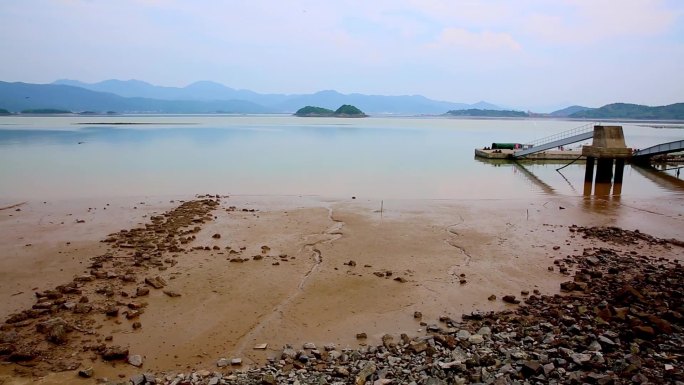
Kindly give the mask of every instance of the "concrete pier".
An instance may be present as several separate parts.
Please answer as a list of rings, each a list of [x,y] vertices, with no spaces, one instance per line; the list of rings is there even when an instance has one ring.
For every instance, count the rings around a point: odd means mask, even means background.
[[[596,125],[594,129],[592,145],[582,147],[582,155],[586,157],[585,183],[589,184],[588,192],[585,184],[585,195],[591,195],[591,185],[594,178],[594,164],[596,164],[596,170],[594,183],[596,183],[595,194],[609,195],[611,191],[605,191],[605,187],[614,183],[613,193],[621,191],[621,185],[624,171],[625,159],[632,155],[632,150],[626,147],[623,130],[621,126],[600,126]],[[597,188],[600,184],[601,191]]]

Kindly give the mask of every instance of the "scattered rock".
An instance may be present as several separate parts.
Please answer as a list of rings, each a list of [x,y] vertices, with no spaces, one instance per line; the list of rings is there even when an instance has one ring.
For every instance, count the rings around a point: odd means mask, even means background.
[[[127,362],[131,365],[135,366],[136,367],[141,367],[143,363],[143,360],[141,355],[129,355],[127,359]]]
[[[164,290],[163,293],[170,297],[180,297],[181,295],[181,294],[175,291],[169,290]]]
[[[502,297],[502,300],[507,303],[514,304],[519,304],[520,302],[520,300],[516,299],[516,296],[512,295],[506,295]]]

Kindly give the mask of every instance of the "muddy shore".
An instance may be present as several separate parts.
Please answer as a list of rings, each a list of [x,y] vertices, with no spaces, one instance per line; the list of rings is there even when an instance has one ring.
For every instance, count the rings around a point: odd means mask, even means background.
[[[553,296],[576,269],[561,270],[556,261],[615,240],[578,236],[570,226],[620,226],[671,239],[680,234],[684,223],[676,202],[658,202],[659,206],[563,200],[523,202],[384,202],[382,213],[377,201],[329,200],[306,197],[229,197],[203,196],[168,199],[12,203],[0,205],[0,235],[4,250],[0,260],[0,295],[3,299],[0,315],[6,322],[3,327],[5,352],[0,374],[6,383],[62,383],[75,380],[77,371],[93,367],[92,378],[124,379],[143,372],[162,373],[200,371],[240,372],[282,354],[284,345],[308,342],[320,347],[333,344],[336,350],[382,345],[385,334],[423,336],[441,319],[460,320],[465,313],[513,310],[519,306],[502,301],[507,294],[522,299],[534,293]],[[670,260],[682,259],[681,245],[636,242],[612,245],[619,253],[647,253]],[[240,358],[242,364],[216,368],[220,358]],[[140,365],[127,364],[128,356],[140,356]],[[363,332],[368,338],[356,339]]]

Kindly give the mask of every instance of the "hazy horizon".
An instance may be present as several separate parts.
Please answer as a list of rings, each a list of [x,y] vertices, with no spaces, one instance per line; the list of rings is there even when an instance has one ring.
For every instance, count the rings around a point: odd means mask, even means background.
[[[470,104],[483,100],[503,107],[544,112],[572,105],[597,107],[617,101],[654,106],[682,102],[684,78],[679,64],[684,62],[684,3],[672,0],[652,1],[641,0],[613,1],[568,0],[551,2],[528,0],[519,2],[489,1],[406,0],[365,3],[357,1],[323,2],[300,1],[284,3],[261,0],[250,2],[229,2],[158,0],[126,0],[111,2],[92,0],[29,0],[0,3],[0,50],[4,53],[0,80],[47,84],[61,78],[93,83],[110,79],[135,79],[162,86],[182,87],[196,81],[209,80],[237,89],[246,89],[261,93],[304,94],[325,90],[378,95],[422,95],[431,99]]]

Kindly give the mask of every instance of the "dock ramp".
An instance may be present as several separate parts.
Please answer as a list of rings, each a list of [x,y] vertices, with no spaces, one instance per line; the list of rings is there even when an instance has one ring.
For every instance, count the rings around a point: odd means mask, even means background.
[[[669,153],[675,152],[684,151],[684,139],[676,141],[665,143],[660,144],[643,149],[637,150],[633,152],[632,156],[636,158],[642,158]]]
[[[514,158],[520,158],[528,155],[547,150],[579,142],[593,138],[593,135],[595,123],[591,123],[578,127],[553,135],[539,139],[527,144],[525,144],[523,150],[514,152],[511,156]]]

